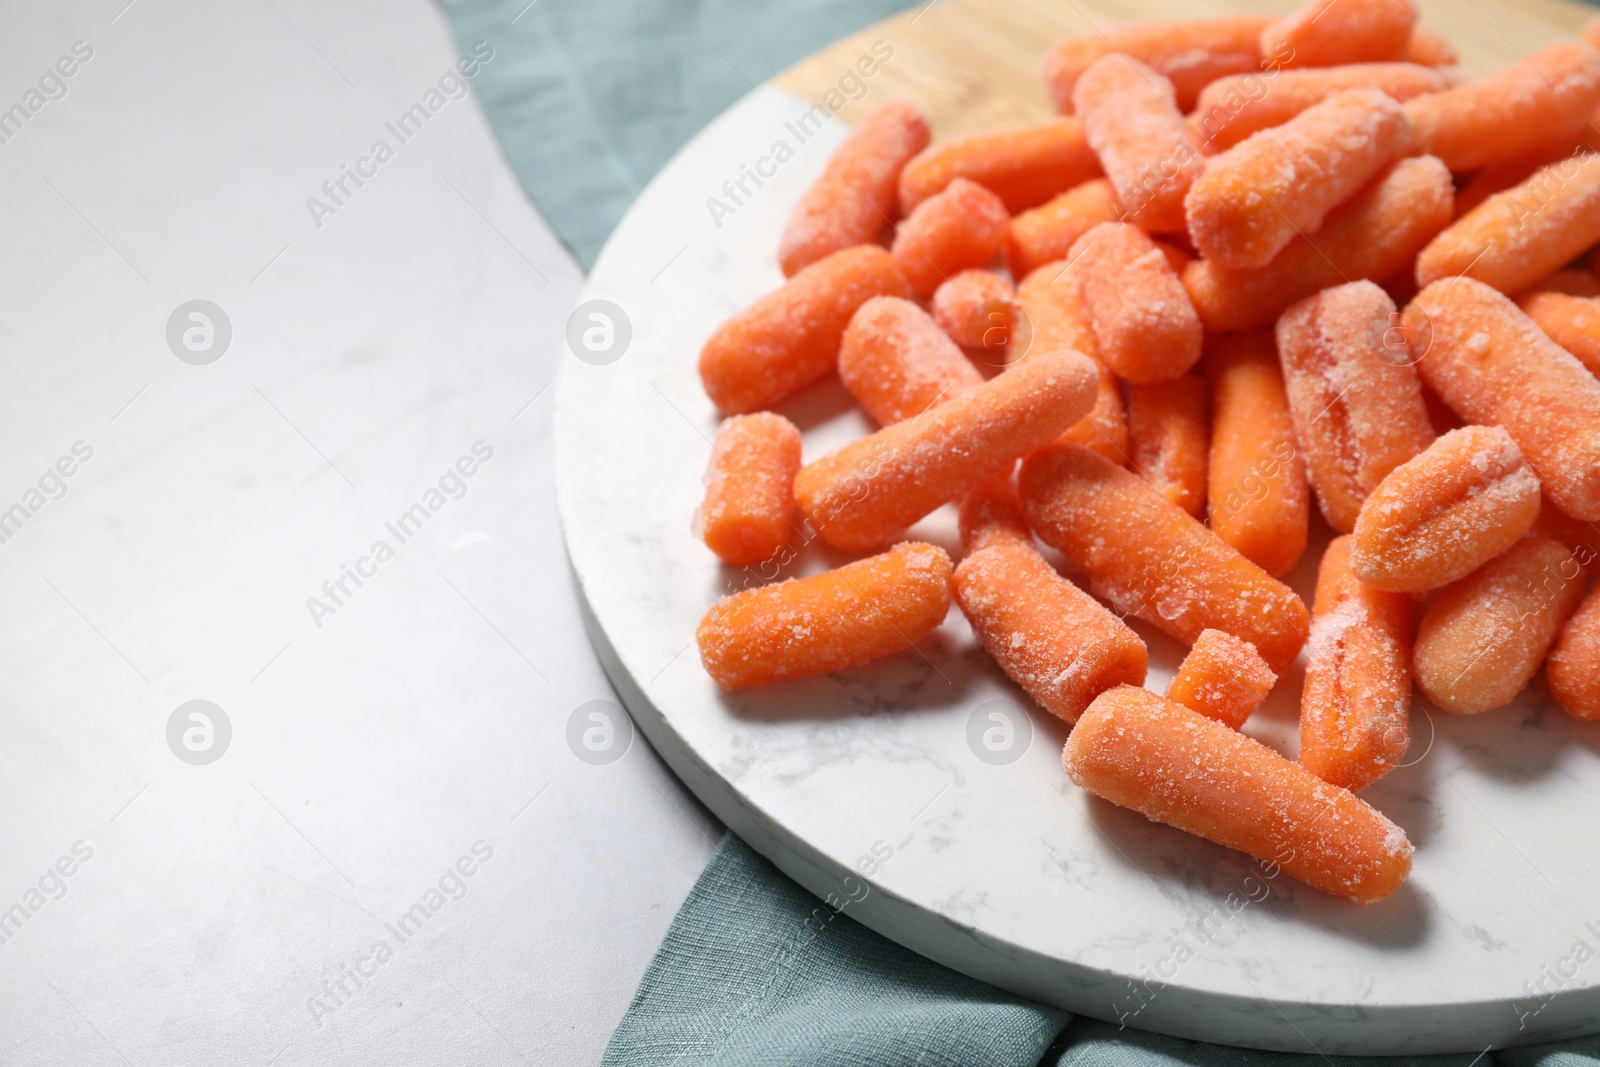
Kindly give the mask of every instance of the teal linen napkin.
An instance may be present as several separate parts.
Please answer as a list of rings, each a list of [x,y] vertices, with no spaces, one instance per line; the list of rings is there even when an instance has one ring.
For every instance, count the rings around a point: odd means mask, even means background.
[[[731,0],[441,0],[464,56],[481,40],[496,50],[473,82],[503,148],[526,191],[574,256],[587,268],[638,193],[683,144],[742,95],[800,59],[839,38],[903,10],[906,0],[811,0],[773,5]]]
[[[611,1041],[604,1062],[621,1067],[834,1067],[1177,1067],[1355,1067],[1470,1067],[1472,1055],[1374,1060],[1262,1052],[1174,1039],[1083,1018],[990,987],[918,956],[829,909],[729,833],[680,910]],[[464,55],[486,40],[496,51],[473,82],[503,148],[533,202],[580,262],[589,267],[628,205],[678,148],[742,94],[806,55],[905,6],[903,0],[794,0],[770,7],[730,0],[440,0]],[[1600,1037],[1482,1056],[1476,1067],[1594,1067],[1600,1063]]]
[[[922,958],[827,907],[729,832],[678,913],[611,1041],[603,1062],[608,1067],[981,1067],[1417,1067],[1591,1067],[1600,1062],[1600,1036],[1505,1052],[1393,1058],[1323,1056],[1308,1045],[1305,1054],[1243,1049],[1175,1038],[1081,1017],[1009,994]]]
[[[811,1067],[975,1067],[1034,1067],[1069,1018],[1066,1012],[1029,1002],[933,963],[876,934],[814,898],[730,833],[724,840],[677,915],[610,1044],[603,1063],[620,1067],[804,1065]]]

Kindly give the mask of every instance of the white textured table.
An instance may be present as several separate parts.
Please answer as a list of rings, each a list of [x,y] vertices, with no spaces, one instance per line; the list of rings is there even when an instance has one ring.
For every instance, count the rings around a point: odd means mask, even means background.
[[[1530,692],[1517,706],[1469,719],[1418,711],[1409,763],[1363,794],[1405,828],[1418,849],[1412,878],[1386,902],[1365,909],[1321,894],[1226,850],[1086,797],[1067,782],[1058,761],[1066,730],[1009,684],[976,645],[958,611],[915,651],[841,674],[727,695],[713,686],[692,648],[695,623],[712,600],[765,576],[723,568],[689,530],[718,417],[697,381],[695,353],[720,320],[781,282],[774,252],[783,218],[845,132],[834,122],[775,166],[774,140],[789,139],[807,103],[770,84],[756,89],[700,134],[653,182],[620,225],[592,273],[584,298],[611,301],[632,321],[632,346],[613,363],[569,358],[561,368],[556,431],[562,516],[584,594],[606,636],[606,665],[657,750],[721,819],[805,886],[905,946],[987,981],[1100,1018],[1194,1038],[1311,1053],[1480,1051],[1585,1032],[1600,1025],[1600,909],[1595,900],[1600,737]],[[869,429],[832,378],[781,405],[805,432],[808,460]],[[1292,755],[1301,679],[1294,670],[1247,730]],[[765,151],[765,179],[728,214],[708,202]],[[1152,650],[1151,688],[1163,690],[1182,649],[1140,624]],[[1010,709],[1013,742],[997,755],[978,743],[995,709]],[[955,548],[952,516],[937,514],[912,533]],[[788,574],[807,573],[847,558],[809,546]],[[1309,594],[1321,545],[1315,542],[1291,583]],[[860,107],[889,98],[872,85]]]
[[[0,260],[0,656],[0,1061],[9,1065],[568,1064],[594,1062],[719,831],[638,739],[612,763],[582,761],[566,741],[575,710],[613,696],[585,640],[554,511],[549,442],[551,381],[580,275],[516,187],[474,99],[448,97],[403,144],[385,125],[421,101],[458,58],[440,14],[424,0],[323,5],[297,0],[107,0],[9,8],[0,37],[0,108],[20,100],[65,55],[71,78],[46,78],[38,110],[0,145],[6,242]],[[213,701],[232,727],[220,759],[191,765],[168,747],[169,718],[188,700]],[[195,298],[220,306],[232,327],[225,353],[199,320],[181,322],[177,358],[167,341],[169,316]],[[317,224],[307,204],[345,165],[368,171]],[[215,713],[209,750],[200,721],[179,723],[177,751],[202,760],[224,745]],[[395,150],[383,164],[360,162],[382,138]],[[420,503],[400,537],[387,527]]]

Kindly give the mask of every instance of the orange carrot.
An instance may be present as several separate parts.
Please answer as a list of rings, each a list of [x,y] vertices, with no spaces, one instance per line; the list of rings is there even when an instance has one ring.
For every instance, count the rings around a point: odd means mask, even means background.
[[[971,554],[999,543],[1033,545],[1033,537],[1015,490],[1008,478],[998,478],[982,482],[970,489],[962,499],[959,511],[959,526],[962,548],[965,553]]]
[[[1339,532],[1353,531],[1363,501],[1393,469],[1422,452],[1435,438],[1405,333],[1393,301],[1375,284],[1364,281],[1331,288],[1291,307],[1280,319],[1275,331],[1297,438],[1324,517]]]
[[[1419,286],[1457,275],[1470,276],[1506,293],[1518,292],[1552,273],[1600,240],[1600,154],[1592,153],[1543,167],[1518,186],[1490,197],[1437,236],[1418,256],[1416,273]]]
[[[1453,189],[1450,174],[1438,160],[1426,157],[1402,160],[1329,215],[1318,232],[1296,237],[1266,268],[1232,269],[1210,260],[1196,260],[1185,269],[1182,281],[1206,329],[1211,332],[1245,330],[1272,324],[1291,303],[1329,287],[1360,278],[1381,281],[1408,267],[1422,247],[1451,221]]]
[[[1404,105],[1414,127],[1420,150],[1441,158],[1452,171],[1467,172],[1566,139],[1576,139],[1600,102],[1600,53],[1584,42],[1565,40],[1549,44],[1488,77],[1446,91],[1413,99]]]
[[[1255,72],[1220,79],[1204,87],[1191,118],[1203,150],[1211,155],[1226,150],[1262,130],[1279,126],[1332,95],[1346,90],[1366,88],[1380,90],[1399,102],[1448,88],[1448,79],[1439,71],[1413,63],[1359,63],[1342,66],[1277,72],[1269,79]]]
[[[1083,309],[1094,332],[1098,356],[1112,371],[1133,383],[1148,384],[1171,380],[1187,372],[1200,359],[1202,326],[1179,278],[1166,256],[1140,228],[1130,223],[1105,223],[1088,232],[1077,242],[1070,255],[1069,281],[1076,279]]]
[[[1309,513],[1309,493],[1275,345],[1270,331],[1257,331],[1220,338],[1207,355],[1206,372],[1211,388],[1211,445],[1208,468],[1209,521],[1217,536],[1272,575],[1281,576],[1293,568],[1307,545]]]
[[[1558,142],[1542,145],[1487,165],[1473,173],[1456,192],[1456,219],[1461,219],[1493,196],[1524,183],[1539,169],[1567,159],[1582,151],[1582,146],[1570,137],[1565,137]]]
[[[1600,297],[1600,279],[1591,270],[1575,269],[1563,269],[1552,273],[1529,288],[1528,293],[1537,292],[1556,293],[1582,297]]]
[[[1012,218],[1007,247],[1008,264],[1014,277],[1020,280],[1042,265],[1066,257],[1077,240],[1098,224],[1122,219],[1123,211],[1107,178],[1097,178],[1076,186],[1038,207],[1020,213]]]
[[[1151,385],[1131,385],[1128,390],[1128,423],[1132,467],[1163,495],[1195,518],[1203,514],[1205,508],[1209,444],[1208,417],[1209,396],[1206,382],[1190,373],[1170,382]]]
[[[803,467],[793,485],[802,512],[825,541],[850,552],[878,548],[942,504],[959,498],[976,483],[1003,475],[1018,458],[1048,442],[1082,417],[1092,407],[1097,375],[1091,359],[1070,351],[1032,355],[970,392],[929,409],[919,417],[892,425]]]
[[[907,101],[894,101],[884,105],[858,123],[835,152],[822,174],[792,211],[779,242],[779,260],[786,277],[813,263],[842,249],[875,242],[896,212],[899,173],[907,161],[929,145],[928,119],[920,107]]]
[[[1503,426],[1513,437],[1542,482],[1545,491],[1566,513],[1588,521],[1600,520],[1600,383],[1579,361],[1549,339],[1510,300],[1482,283],[1464,277],[1434,283],[1423,290],[1405,313],[1422,380],[1468,421]]]
[[[1353,539],[1347,535],[1333,539],[1322,558],[1317,582],[1300,721],[1300,763],[1325,781],[1357,791],[1396,768],[1405,754],[1409,737],[1410,671],[1413,607],[1410,596],[1370,589],[1357,578],[1350,566]]]
[[[1091,590],[1123,614],[1134,614],[1183,642],[1192,644],[1206,628],[1219,629],[1251,642],[1276,673],[1285,670],[1307,637],[1308,615],[1300,598],[1138,477],[1079,445],[1056,443],[1028,455],[1019,471],[1019,490],[1030,525],[1042,540],[1065,554],[1070,565],[1088,574]]]
[[[1566,623],[1546,663],[1547,679],[1551,693],[1564,709],[1578,718],[1592,721],[1600,718],[1600,587],[1596,587]]]
[[[1246,854],[1316,888],[1357,903],[1374,903],[1396,890],[1410,872],[1412,849],[1402,830],[1350,792],[1328,784],[1266,746],[1200,714],[1141,689],[1124,685],[1099,696],[1078,720],[1063,750],[1063,764],[1070,779],[1100,798]]]
[[[869,244],[835,253],[804,269],[781,288],[762,297],[720,326],[702,346],[698,367],[705,393],[725,413],[744,413],[768,408],[835,369],[842,334],[857,309],[873,296],[909,296],[909,287],[888,251]]]
[[[717,685],[732,691],[781,680],[833,672],[907,649],[942,623],[948,611],[951,563],[944,549],[907,541],[879,555],[808,577],[745,589],[715,604],[699,622],[696,637],[703,665]]]
[[[1219,630],[1207,629],[1202,632],[1182,662],[1168,689],[1167,699],[1238,730],[1270,692],[1278,678],[1252,644]]]
[[[1294,13],[1269,25],[1261,35],[1262,54],[1287,56],[1283,64],[1288,67],[1331,67],[1336,65],[1401,60],[1408,52],[1417,16],[1413,0],[1311,0]]]
[[[774,557],[788,541],[795,509],[792,487],[801,461],[801,432],[787,419],[769,412],[732,416],[718,429],[705,479],[705,497],[694,519],[695,531],[724,562],[737,566],[753,565]]]
[[[1142,685],[1147,667],[1147,649],[1136,634],[1089,595],[1056,572],[1029,543],[992,543],[966,557],[953,573],[951,593],[987,651],[1008,675],[1044,708],[1071,724],[1097,695],[1120,684]]]
[[[1402,105],[1373,88],[1339,92],[1312,106],[1280,126],[1269,129],[1210,159],[1203,175],[1192,184],[1185,204],[1190,234],[1202,256],[1234,268],[1264,267],[1296,237],[1316,231],[1328,216],[1384,168],[1410,151],[1413,136]]]
[[[1012,284],[1000,275],[984,270],[966,270],[954,276],[939,286],[931,302],[931,311],[935,321],[953,341],[989,366],[1002,367],[1011,361],[1013,352],[1019,344],[1026,346],[1031,336],[1020,301]]]
[[[1446,588],[1422,615],[1413,655],[1417,686],[1440,708],[1458,714],[1477,714],[1508,704],[1526,687],[1585,593],[1584,569],[1566,548],[1550,540],[1526,538],[1469,576]]]
[[[963,270],[985,266],[1004,246],[1010,218],[1000,198],[979,184],[958,177],[937,194],[921,202],[898,227],[892,253],[915,294],[927,299],[942,282]]]
[[[983,383],[982,375],[929,316],[915,304],[900,297],[876,297],[861,306],[851,320],[841,343],[838,365],[839,376],[856,401],[881,425],[890,425],[919,414],[934,405],[970,391]]]
[[[1268,16],[1236,16],[1201,20],[1135,22],[1112,27],[1057,41],[1045,54],[1040,67],[1041,78],[1058,111],[1071,113],[1076,82],[1092,63],[1106,54],[1120,53],[1150,66],[1173,82],[1179,106],[1188,109],[1203,86],[1219,77],[1266,68],[1258,47],[1261,32],[1272,19]]]
[[[1532,528],[1540,509],[1540,482],[1511,435],[1499,426],[1468,426],[1445,434],[1415,458],[1395,468],[1367,498],[1355,525],[1352,567],[1361,580],[1375,589],[1397,592],[1423,593],[1460,579],[1506,550]]]
[[[1196,257],[1186,248],[1170,240],[1160,239],[1152,239],[1152,243],[1162,254],[1172,272],[1181,278],[1182,273]],[[1178,234],[1168,234],[1164,237],[1171,238],[1182,236]]]
[[[1129,446],[1126,416],[1120,385],[1100,358],[1092,330],[1087,321],[1076,280],[1068,275],[1066,261],[1045,264],[1027,276],[1019,287],[1019,297],[1032,331],[1031,351],[1047,352],[1062,349],[1073,349],[1093,358],[1097,364],[1098,381],[1095,405],[1086,418],[1066,431],[1062,439],[1085,445],[1115,463],[1127,464]]]
[[[900,173],[899,194],[901,212],[908,215],[919,203],[943,190],[954,178],[966,177],[999,195],[1010,212],[1016,213],[1043,203],[1060,193],[1099,175],[1102,170],[1084,135],[1082,124],[1075,118],[1059,118],[1027,126],[988,131],[936,143],[914,157]]]
[[[1532,530],[1532,535],[1556,541],[1568,548],[1579,558],[1580,563],[1587,565],[1600,555],[1600,524],[1575,519],[1563,512],[1547,497],[1542,497],[1539,515]]]
[[[1563,292],[1534,289],[1517,296],[1516,303],[1550,339],[1577,358],[1592,375],[1600,376],[1600,300],[1592,296],[1569,295]],[[1593,279],[1587,272],[1558,272]]]
[[[1454,44],[1442,34],[1419,25],[1414,27],[1405,57],[1406,61],[1430,67],[1450,67],[1459,62],[1459,54]]]
[[[1204,161],[1189,135],[1183,115],[1178,109],[1172,83],[1153,68],[1121,54],[1111,54],[1094,61],[1078,80],[1073,93],[1075,113],[1082,119],[1087,140],[1096,153],[1129,220],[1151,231],[1179,231],[1185,227],[1184,196],[1204,168]]]

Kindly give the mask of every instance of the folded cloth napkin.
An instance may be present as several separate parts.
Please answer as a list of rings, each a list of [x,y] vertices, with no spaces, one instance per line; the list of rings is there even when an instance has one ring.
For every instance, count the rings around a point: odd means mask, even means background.
[[[580,262],[590,267],[615,224],[646,184],[686,141],[746,92],[815,50],[904,8],[905,0],[805,0],[774,5],[743,0],[441,0],[464,56],[481,40],[496,50],[473,82],[506,154],[533,202]]]
[[[609,1067],[784,1067],[947,1067],[1323,1067],[1591,1067],[1600,1061],[1600,1036],[1524,1049],[1440,1056],[1377,1058],[1322,1056],[1308,1044],[1305,1054],[1234,1048],[1153,1034],[1081,1017],[1009,994],[935,964],[872,932],[805,891],[730,833],[723,841],[672,923],[602,1061]]]
[[[1168,1067],[1305,1067],[1310,1064],[1470,1067],[1472,1055],[1374,1059],[1269,1053],[1182,1040],[1082,1018],[1006,993],[926,960],[830,909],[729,833],[679,912],[611,1042],[604,1062],[622,1067],[771,1067],[848,1065],[942,1067]],[[590,266],[620,216],[657,170],[697,131],[752,87],[829,42],[898,11],[903,0],[794,0],[771,6],[731,0],[441,0],[465,55],[481,40],[496,50],[474,79],[482,104],[530,198],[580,261]],[[1600,1037],[1481,1056],[1478,1067],[1593,1067],[1600,1064]]]

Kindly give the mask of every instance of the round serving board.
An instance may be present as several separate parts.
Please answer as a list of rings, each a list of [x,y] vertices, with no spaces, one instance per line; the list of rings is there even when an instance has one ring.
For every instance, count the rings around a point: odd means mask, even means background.
[[[718,416],[699,386],[695,358],[703,341],[723,319],[782,282],[774,252],[785,216],[857,117],[896,96],[921,102],[940,136],[1036,119],[1049,113],[1033,71],[1051,39],[1123,20],[1236,13],[1236,4],[1145,0],[937,0],[832,46],[743,98],[689,143],[639,197],[600,256],[583,299],[610,301],[611,331],[580,308],[559,380],[556,422],[559,498],[572,565],[590,611],[591,635],[621,696],[653,746],[719,818],[797,881],[853,918],[923,955],[999,986],[1100,1019],[1210,1041],[1322,1054],[1479,1051],[1600,1030],[1600,895],[1593,893],[1600,842],[1600,732],[1570,720],[1536,686],[1513,706],[1465,720],[1417,704],[1408,764],[1362,794],[1406,829],[1417,850],[1411,880],[1381,905],[1361,908],[1321,894],[1229,851],[1090,798],[1067,782],[1058,759],[1066,728],[1034,705],[989,662],[956,609],[940,630],[907,653],[834,676],[728,695],[703,672],[692,641],[697,620],[718,597],[773,576],[723,568],[689,529]],[[1454,37],[1472,74],[1482,74],[1581,24],[1591,10],[1556,0],[1423,0],[1424,21]],[[804,431],[808,460],[872,429],[831,378],[781,406]],[[1300,676],[1293,671],[1245,730],[1293,757]],[[1151,651],[1150,688],[1163,691],[1183,649],[1143,626]],[[812,543],[781,575],[812,574],[845,558]],[[913,535],[956,549],[952,508],[920,524]],[[1321,531],[1290,584],[1308,595],[1326,531]]]

